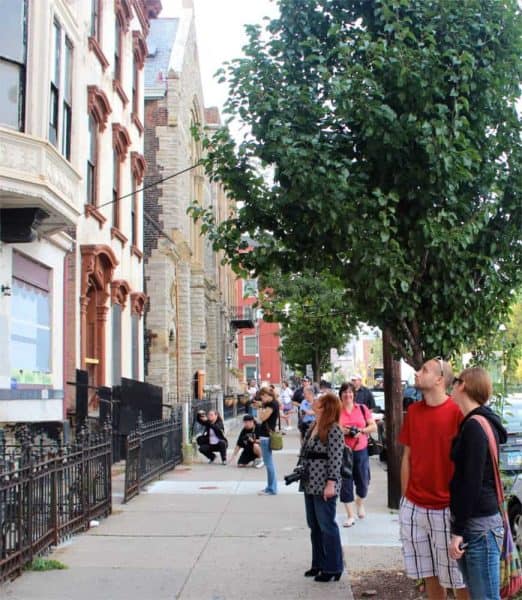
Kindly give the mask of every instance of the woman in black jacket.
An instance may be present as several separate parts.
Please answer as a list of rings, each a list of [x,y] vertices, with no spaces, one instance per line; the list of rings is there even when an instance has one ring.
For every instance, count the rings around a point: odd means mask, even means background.
[[[201,453],[208,458],[209,463],[213,463],[215,459],[215,453],[219,452],[221,456],[222,464],[226,466],[226,454],[228,443],[224,433],[224,425],[223,421],[216,411],[210,410],[206,415],[203,413],[198,413],[197,420],[204,428],[203,433],[197,438],[198,448]]]
[[[497,496],[494,467],[489,449],[487,434],[480,422],[481,418],[486,420],[484,425],[490,429],[494,437],[498,455],[498,445],[507,441],[507,434],[499,418],[486,404],[492,393],[491,379],[485,370],[480,368],[468,368],[454,379],[452,397],[464,415],[458,435],[453,441],[451,457],[455,465],[455,471],[450,484],[451,538],[449,549],[450,557],[457,559],[472,600],[499,600],[500,551],[503,538],[503,522],[500,512]]]

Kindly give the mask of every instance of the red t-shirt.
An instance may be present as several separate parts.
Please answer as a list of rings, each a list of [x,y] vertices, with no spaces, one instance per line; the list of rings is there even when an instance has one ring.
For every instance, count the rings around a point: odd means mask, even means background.
[[[372,414],[365,405],[355,403],[351,412],[349,412],[343,407],[341,410],[340,419],[339,421],[342,428],[355,427],[362,429],[366,427],[369,420],[372,419]],[[361,434],[356,437],[345,436],[345,444],[353,450],[361,450],[367,447],[368,443],[367,435]]]
[[[411,502],[425,508],[441,509],[449,506],[450,497],[449,490],[449,484],[452,477],[454,468],[450,456],[451,445],[452,441],[457,434],[459,425],[463,418],[461,411],[449,396],[443,404],[434,407],[429,405],[423,400],[410,405],[399,436],[399,443],[410,447],[410,470],[409,479],[405,495]]]

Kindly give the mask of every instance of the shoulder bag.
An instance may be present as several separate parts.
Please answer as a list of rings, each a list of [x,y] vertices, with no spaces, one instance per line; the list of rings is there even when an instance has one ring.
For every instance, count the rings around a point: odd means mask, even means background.
[[[368,439],[368,443],[367,448],[369,456],[380,455],[383,449],[382,443],[374,439],[371,434],[367,434]],[[366,413],[363,407],[365,405],[357,404],[358,405],[362,413],[367,427],[368,425],[368,421],[366,417]]]
[[[480,424],[486,435],[488,440],[489,450],[492,460],[495,478],[497,498],[504,525],[504,534],[500,560],[500,595],[503,600],[516,595],[522,587],[522,566],[517,549],[512,537],[500,475],[498,464],[498,452],[495,438],[489,422],[485,417],[478,415],[471,417]]]

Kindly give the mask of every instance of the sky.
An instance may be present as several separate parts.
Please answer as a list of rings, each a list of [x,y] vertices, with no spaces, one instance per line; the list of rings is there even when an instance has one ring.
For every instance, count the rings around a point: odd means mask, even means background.
[[[246,42],[243,25],[248,24],[261,24],[265,16],[273,17],[277,15],[275,3],[269,0],[193,0],[194,4],[199,55],[205,106],[218,106],[221,110],[227,95],[227,85],[218,83],[212,76],[222,65],[225,61],[242,56],[241,48]],[[160,17],[176,16],[183,0],[162,0],[163,8]]]

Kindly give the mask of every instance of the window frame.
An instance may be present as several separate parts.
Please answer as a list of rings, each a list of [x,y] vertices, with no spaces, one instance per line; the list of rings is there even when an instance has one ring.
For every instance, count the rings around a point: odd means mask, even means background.
[[[36,356],[36,365],[33,366],[32,372],[51,375],[53,371],[53,295],[52,280],[53,272],[51,268],[15,250],[14,249],[12,260],[12,274],[11,276],[13,292],[15,287],[15,281],[19,282],[27,289],[35,290],[35,293],[42,294],[47,298],[48,312],[48,324],[42,324],[37,321],[34,324],[35,329],[45,329],[48,333],[47,360],[46,370],[40,370],[38,363],[38,356]],[[13,365],[13,360],[11,346],[14,335],[14,324],[20,322],[13,314],[12,308],[10,316],[12,325],[9,337],[9,356],[10,370],[25,370],[19,365]],[[35,383],[34,385],[40,387],[47,385],[42,383]],[[34,384],[21,384],[24,386],[31,386]],[[36,352],[38,352],[38,346],[36,346]]]
[[[52,58],[49,99],[49,117],[48,140],[66,160],[71,161],[72,112],[73,108],[72,103],[73,76],[74,66],[74,47],[71,39],[67,34],[59,19],[55,16],[53,20],[53,31]]]
[[[244,356],[253,356],[255,357],[259,352],[259,347],[257,337],[256,335],[245,335],[243,338],[243,352]],[[251,342],[251,340],[254,340],[255,346],[255,350],[256,351],[252,352],[247,351],[247,342]]]
[[[87,193],[86,204],[96,207],[98,203],[98,163],[99,141],[99,124],[91,111],[88,116],[89,151],[87,155],[86,189]]]
[[[23,22],[21,32],[22,37],[21,44],[22,51],[19,61],[13,56],[4,55],[0,53],[0,62],[8,66],[17,68],[19,72],[18,81],[18,96],[17,119],[16,125],[11,123],[0,123],[0,126],[16,130],[21,132],[25,131],[26,91],[27,59],[28,39],[28,0],[20,0],[20,4],[22,11],[22,18]]]

